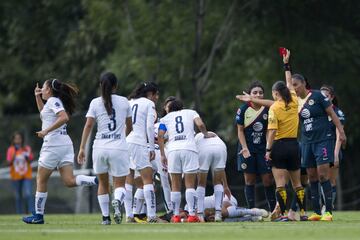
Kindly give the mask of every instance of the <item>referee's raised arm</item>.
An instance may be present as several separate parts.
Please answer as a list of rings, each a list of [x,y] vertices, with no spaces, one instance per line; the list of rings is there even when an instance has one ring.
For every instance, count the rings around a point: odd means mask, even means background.
[[[286,49],[286,53],[287,54],[283,55],[283,59],[285,74],[286,84],[289,90],[294,90],[294,88],[292,84],[292,76],[290,66],[289,59],[290,61],[290,50],[288,49]]]

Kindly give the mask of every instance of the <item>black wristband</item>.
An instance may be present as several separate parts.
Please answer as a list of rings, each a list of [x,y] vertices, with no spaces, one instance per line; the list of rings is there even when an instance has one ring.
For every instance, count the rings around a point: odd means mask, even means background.
[[[290,64],[288,63],[284,63],[284,65],[283,66],[285,71],[290,71]]]
[[[271,147],[270,149],[266,148],[266,152],[271,152],[272,151]]]

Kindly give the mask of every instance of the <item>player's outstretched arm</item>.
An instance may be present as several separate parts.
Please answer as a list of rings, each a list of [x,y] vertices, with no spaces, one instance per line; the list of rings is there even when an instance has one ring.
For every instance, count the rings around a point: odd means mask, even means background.
[[[254,98],[250,95],[244,91],[242,95],[236,95],[236,99],[237,99],[244,102],[252,102],[259,105],[267,107],[269,107],[275,102],[272,100],[266,99],[262,99]]]

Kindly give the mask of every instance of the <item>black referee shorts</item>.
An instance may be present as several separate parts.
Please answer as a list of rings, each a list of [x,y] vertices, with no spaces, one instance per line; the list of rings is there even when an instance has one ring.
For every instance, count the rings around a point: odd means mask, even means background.
[[[271,166],[272,166],[279,169],[285,169],[290,171],[294,171],[300,169],[301,163],[301,161],[299,155],[299,145],[296,138],[282,138],[284,139],[275,140],[272,149],[270,156],[272,160],[271,162]]]

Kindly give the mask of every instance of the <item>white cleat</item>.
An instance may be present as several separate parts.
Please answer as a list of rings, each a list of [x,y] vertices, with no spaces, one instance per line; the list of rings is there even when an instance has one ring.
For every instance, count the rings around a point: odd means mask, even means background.
[[[216,211],[215,216],[215,222],[222,222],[222,216],[221,211]]]

